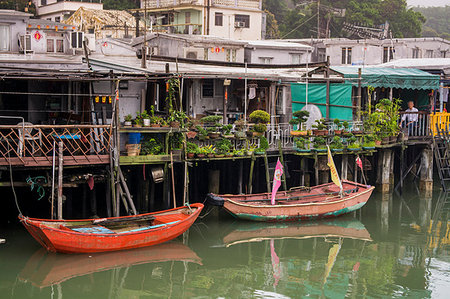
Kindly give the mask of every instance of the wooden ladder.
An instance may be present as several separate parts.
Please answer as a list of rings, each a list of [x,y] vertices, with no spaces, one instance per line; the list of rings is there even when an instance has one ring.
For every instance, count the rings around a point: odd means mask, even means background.
[[[450,191],[450,185],[449,187],[450,179],[450,136],[447,127],[445,130],[441,130],[436,123],[437,135],[433,137],[433,144],[434,150],[433,150],[435,158],[439,176],[443,190],[446,192]]]

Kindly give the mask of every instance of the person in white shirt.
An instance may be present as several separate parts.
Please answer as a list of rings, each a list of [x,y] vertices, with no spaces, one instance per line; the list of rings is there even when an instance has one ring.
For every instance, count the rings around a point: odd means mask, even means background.
[[[408,129],[408,135],[412,135],[413,133],[413,129],[417,126],[418,120],[418,109],[414,107],[414,102],[412,101],[408,101],[408,109],[406,109],[404,114],[402,116],[400,125],[403,127],[407,127]],[[407,113],[409,112],[414,112],[412,113]]]

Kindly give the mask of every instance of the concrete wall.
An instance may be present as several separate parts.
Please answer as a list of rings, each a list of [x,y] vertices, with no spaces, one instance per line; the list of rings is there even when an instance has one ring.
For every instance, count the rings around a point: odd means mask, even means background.
[[[67,54],[71,53],[70,44],[70,32],[66,31],[45,30],[41,29],[34,29],[30,30],[27,30],[27,34],[31,34],[31,49],[34,53],[39,54],[39,53],[43,54],[47,53],[62,54]],[[62,41],[64,46],[64,52],[57,52],[56,49],[57,44],[56,40]],[[53,41],[54,48],[54,52],[47,52],[47,44],[48,40]],[[37,40],[36,36],[43,36]]]
[[[19,52],[18,38],[18,34],[22,34],[25,33],[26,29],[26,20],[29,18],[17,18],[5,16],[0,16],[0,24],[4,25],[9,26],[9,50],[5,52]]]
[[[210,26],[209,35],[219,37],[240,40],[261,40],[262,38],[261,34],[262,28],[262,12],[260,11],[243,10],[231,9],[223,7],[217,8],[213,6],[210,10]],[[249,15],[250,19],[250,24],[249,28],[235,28],[235,14]],[[215,26],[215,12],[223,13],[223,26]]]
[[[248,63],[265,63],[259,58],[270,58],[270,64],[289,64],[293,63],[292,55],[301,55],[300,59],[300,63],[307,63],[307,55],[306,51],[301,51],[293,49],[294,50],[288,49],[284,49],[282,48],[276,49],[258,48],[246,48],[245,51],[247,52],[246,57],[251,60],[247,60]]]
[[[67,1],[57,2],[57,0],[47,0],[46,5],[42,5],[42,0],[34,0],[36,7],[36,14],[39,18],[46,19],[50,19],[56,22],[55,17],[60,17],[60,21],[67,19],[70,15],[81,7],[84,7],[90,9],[96,9],[103,10],[103,3],[82,2],[74,1]]]

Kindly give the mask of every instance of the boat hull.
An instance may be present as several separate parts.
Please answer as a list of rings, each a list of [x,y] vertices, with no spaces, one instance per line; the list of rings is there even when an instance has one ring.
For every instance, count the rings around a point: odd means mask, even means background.
[[[222,197],[219,195],[214,195],[216,203],[223,202],[223,208],[236,218],[254,221],[280,222],[289,221],[300,221],[336,217],[359,209],[364,206],[372,194],[374,187],[361,185],[356,183],[348,182],[349,185],[353,184],[359,187],[359,191],[347,195],[342,198],[335,196],[326,197],[312,202],[302,202],[298,203],[270,205],[270,201],[263,204],[257,204],[246,202],[246,200],[236,200],[231,197]],[[251,195],[247,196],[254,201],[254,198],[263,197],[267,199],[266,193],[262,195]],[[286,191],[281,193],[277,194],[277,198],[287,195]]]
[[[24,217],[19,217],[30,234],[46,249],[51,252],[70,253],[90,253],[123,250],[150,246],[169,241],[177,237],[190,228],[197,218],[203,208],[203,204],[191,204],[190,208],[182,207],[175,209],[158,212],[139,215],[138,216],[152,215],[158,220],[163,220],[163,218],[169,216],[173,219],[184,211],[193,211],[190,215],[183,217],[180,216],[180,220],[169,222],[165,225],[141,231],[129,232],[114,234],[96,234],[73,231],[56,227],[48,224],[56,223],[75,222],[85,222],[89,220],[71,220],[63,221],[39,219],[35,219]],[[126,219],[128,217],[118,217]]]

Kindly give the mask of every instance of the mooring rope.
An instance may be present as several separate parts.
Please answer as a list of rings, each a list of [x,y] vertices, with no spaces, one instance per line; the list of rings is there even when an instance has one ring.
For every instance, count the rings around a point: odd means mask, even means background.
[[[33,177],[28,176],[26,180],[26,182],[31,186],[31,190],[32,192],[37,185],[36,191],[40,197],[37,199],[40,200],[45,196],[45,190],[42,185],[37,181],[42,180],[45,185],[47,182],[47,178],[43,176],[38,176],[31,178]]]
[[[12,166],[10,156],[10,152],[8,149],[8,158],[10,174],[10,178],[11,186],[15,201],[16,207],[19,213],[19,216],[21,216],[23,215],[21,210],[20,209],[18,202],[17,196],[15,190],[13,180]]]

